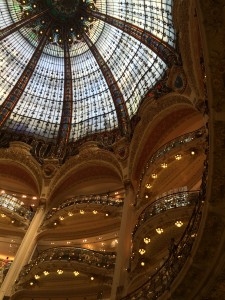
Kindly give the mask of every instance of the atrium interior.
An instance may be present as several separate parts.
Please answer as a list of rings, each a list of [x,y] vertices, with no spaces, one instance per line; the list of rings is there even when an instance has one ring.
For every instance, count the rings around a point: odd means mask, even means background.
[[[0,0],[0,253],[0,300],[156,300],[225,300],[225,96],[224,0],[129,0],[125,1],[87,0]]]

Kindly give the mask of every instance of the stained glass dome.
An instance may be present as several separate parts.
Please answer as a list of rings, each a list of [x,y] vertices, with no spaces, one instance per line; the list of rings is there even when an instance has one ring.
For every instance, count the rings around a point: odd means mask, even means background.
[[[165,75],[166,70],[174,63],[175,51],[175,35],[172,22],[172,0],[166,0],[131,0],[123,1],[85,0],[81,1],[69,0],[60,1],[54,0],[9,0],[0,2],[1,17],[0,22],[0,95],[1,113],[0,122],[1,130],[57,143],[66,143],[75,142],[86,136],[118,129],[122,136],[129,134],[130,121],[137,111],[143,98]]]

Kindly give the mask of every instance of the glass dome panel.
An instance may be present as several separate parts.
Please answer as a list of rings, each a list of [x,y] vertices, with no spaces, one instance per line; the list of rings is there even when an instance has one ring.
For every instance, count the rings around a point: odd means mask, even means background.
[[[48,140],[57,140],[65,99],[64,91],[65,79],[65,63],[63,46],[52,41],[48,41],[33,73],[23,93],[2,128],[8,130],[30,135]],[[164,76],[167,66],[165,62],[154,52],[135,38],[102,20],[94,19],[87,34],[106,64],[111,69],[112,76],[111,80],[115,80],[126,104],[128,113],[127,122],[136,113],[145,94]],[[69,135],[71,141],[75,141],[88,135],[99,132],[108,131],[119,127],[118,114],[115,108],[115,103],[110,86],[106,79],[107,74],[102,71],[90,48],[83,39],[70,44],[69,48],[71,69],[72,100],[71,129]],[[97,11],[112,17],[117,18],[152,33],[158,41],[162,41],[171,47],[175,47],[175,35],[172,22],[172,0],[145,0],[109,1],[97,0],[95,4]],[[34,22],[32,26],[24,26],[18,31],[8,36],[1,41],[0,60],[1,73],[0,78],[0,104],[3,104],[15,84],[18,80],[39,44],[37,33],[40,28],[40,22]],[[20,20],[22,13],[21,4],[16,0],[11,0],[0,3],[1,14],[0,25],[2,29]]]

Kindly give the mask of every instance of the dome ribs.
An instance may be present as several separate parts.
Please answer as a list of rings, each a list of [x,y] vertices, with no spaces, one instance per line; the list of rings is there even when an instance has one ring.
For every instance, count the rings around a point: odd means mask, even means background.
[[[0,127],[2,127],[18,102],[26,87],[34,71],[42,53],[48,39],[49,35],[51,31],[51,23],[53,22],[50,22],[47,27],[46,31],[43,35],[29,62],[15,85],[12,90],[3,103],[0,108]]]
[[[177,64],[177,54],[175,50],[168,44],[164,42],[149,32],[139,27],[127,22],[111,16],[102,13],[98,11],[90,11],[90,15],[111,25],[117,28],[130,35],[142,43],[147,47],[149,48],[155,53],[166,63],[168,67],[171,67],[172,65]]]
[[[64,82],[64,92],[63,105],[60,124],[58,135],[58,139],[57,144],[63,145],[68,143],[69,141],[71,126],[72,121],[73,99],[73,90],[72,79],[71,62],[70,57],[69,46],[67,41],[67,37],[64,40],[64,75],[65,73]]]
[[[110,69],[106,63],[96,47],[90,39],[84,32],[83,34],[83,38],[89,47],[98,64],[107,83],[114,103],[117,115],[120,132],[121,132],[122,136],[128,136],[130,132],[130,120],[126,104],[122,93]]]
[[[48,9],[45,10],[37,14],[31,16],[24,19],[19,20],[19,21],[8,26],[1,30],[0,31],[0,41],[4,39],[11,34],[17,31],[23,27],[33,22],[37,19],[44,15],[45,15],[48,10]]]

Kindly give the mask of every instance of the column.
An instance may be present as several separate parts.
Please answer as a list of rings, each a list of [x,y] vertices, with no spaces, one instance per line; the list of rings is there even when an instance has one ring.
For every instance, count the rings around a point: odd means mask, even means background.
[[[128,270],[130,267],[130,261],[132,241],[132,233],[135,214],[134,204],[135,202],[135,194],[132,185],[130,181],[125,181],[125,189],[126,193],[123,208],[121,223],[119,235],[119,240],[117,252],[116,263],[114,272],[113,281],[110,300],[115,300],[121,298],[121,296],[126,295],[127,291],[128,277]]]
[[[43,221],[45,214],[45,210],[44,206],[40,206],[37,210],[33,218],[18,250],[14,260],[4,280],[0,290],[0,300],[3,300],[5,296],[10,296],[12,291],[12,288],[23,266],[27,264],[30,258],[33,253],[33,249],[36,247],[38,230]]]

